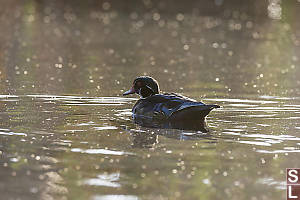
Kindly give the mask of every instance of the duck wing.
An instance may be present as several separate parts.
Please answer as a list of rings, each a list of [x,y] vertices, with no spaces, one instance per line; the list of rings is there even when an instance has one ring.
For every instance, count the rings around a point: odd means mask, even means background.
[[[139,99],[135,105],[132,110],[133,114],[137,116],[141,116],[149,118],[166,119],[170,116],[172,112],[182,104],[182,99],[179,98],[173,95],[159,94],[155,95],[153,95],[149,97]]]
[[[209,113],[209,112],[215,108],[220,108],[220,106],[216,105],[207,105],[200,102],[191,103],[185,102],[183,104],[170,115],[168,119],[174,121],[172,120],[179,121],[199,120],[204,120],[205,118]]]
[[[207,105],[201,102],[198,102],[192,99],[176,94],[172,93],[170,94],[159,94],[151,96],[147,98],[140,99],[136,104],[133,109],[133,113],[136,115],[149,117],[153,119],[182,120],[187,120],[191,119],[193,120],[202,119],[214,108],[220,107],[216,105]]]

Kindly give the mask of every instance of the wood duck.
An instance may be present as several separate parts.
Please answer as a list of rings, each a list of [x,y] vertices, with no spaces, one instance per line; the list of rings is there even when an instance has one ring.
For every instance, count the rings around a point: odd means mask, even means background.
[[[215,108],[221,108],[217,105],[207,105],[201,102],[198,102],[190,98],[173,93],[160,94],[159,86],[157,81],[153,78],[148,76],[141,76],[136,78],[133,82],[132,88],[124,93],[122,95],[136,94],[140,95],[141,98],[137,101],[132,110],[133,114],[133,118],[140,118],[153,120],[158,121],[177,121],[204,120],[206,115],[208,115],[211,110]]]

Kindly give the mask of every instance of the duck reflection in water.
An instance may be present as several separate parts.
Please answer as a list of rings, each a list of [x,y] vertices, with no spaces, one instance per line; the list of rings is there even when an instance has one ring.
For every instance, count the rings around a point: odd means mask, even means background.
[[[199,130],[196,131],[189,128],[188,131],[184,130],[174,129],[174,127],[169,127],[167,128],[164,123],[162,129],[160,126],[163,124],[157,124],[159,127],[160,128],[151,126],[145,127],[145,123],[143,126],[138,126],[137,129],[131,129],[130,131],[133,138],[132,143],[132,147],[137,148],[154,148],[157,143],[159,143],[159,136],[161,136],[178,140],[200,140],[205,139],[215,143],[215,139],[209,133]],[[199,126],[199,123],[194,123],[198,130]],[[170,125],[169,123],[168,126]]]
[[[208,131],[206,127],[205,121],[205,117],[209,114],[209,112],[215,108],[221,108],[217,105],[207,105],[201,102],[198,102],[190,98],[173,93],[160,94],[159,86],[156,80],[151,77],[147,76],[142,76],[136,78],[133,82],[133,84],[130,90],[126,91],[123,95],[136,94],[140,95],[141,98],[137,101],[132,110],[134,122],[138,124],[145,127],[158,128],[177,129],[188,130],[194,130],[204,132]]]
[[[132,147],[137,148],[152,148],[159,142],[158,138],[158,134],[152,131],[150,132],[139,130],[134,130],[131,134],[132,137],[133,135],[132,146]]]

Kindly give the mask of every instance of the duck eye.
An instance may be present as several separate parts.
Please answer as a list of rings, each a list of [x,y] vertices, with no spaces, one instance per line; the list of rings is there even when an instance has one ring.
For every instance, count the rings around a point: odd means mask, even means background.
[[[136,82],[134,86],[136,90],[137,89],[138,89],[142,87],[143,85],[143,83],[139,81],[137,82]]]

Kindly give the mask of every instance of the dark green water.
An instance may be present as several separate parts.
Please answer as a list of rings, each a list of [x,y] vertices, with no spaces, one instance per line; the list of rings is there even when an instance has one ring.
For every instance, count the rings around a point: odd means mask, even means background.
[[[161,3],[154,1],[133,2],[126,4],[119,1],[28,1],[2,0],[0,10],[0,192],[0,199],[85,199],[98,200],[173,199],[234,200],[285,199],[285,168],[300,167],[299,155],[300,151],[300,73],[299,54],[300,46],[299,1],[290,1],[279,4],[282,9],[280,16],[276,15],[277,5],[262,1],[225,1],[190,2],[186,5],[178,1]],[[133,124],[131,117],[131,109],[138,97],[124,98],[120,95],[130,87],[134,78],[140,75],[151,75],[159,81],[161,89],[166,92],[177,92],[206,103],[219,104],[223,108],[212,111],[207,118],[209,133],[168,129],[149,129]]]

